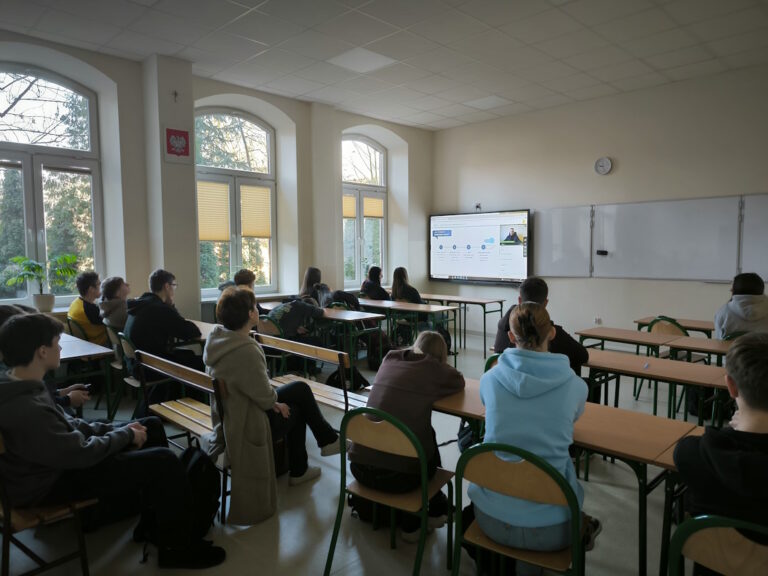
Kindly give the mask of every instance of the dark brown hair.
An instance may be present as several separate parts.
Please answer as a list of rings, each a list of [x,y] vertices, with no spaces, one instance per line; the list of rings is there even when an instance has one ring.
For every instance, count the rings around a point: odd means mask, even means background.
[[[99,275],[94,271],[87,271],[85,272],[81,272],[76,278],[76,286],[79,294],[83,297],[86,295],[90,287],[99,285]]]
[[[764,280],[756,273],[742,273],[735,276],[732,285],[732,291],[733,295],[762,295],[764,292]]]
[[[101,285],[102,297],[102,301],[106,301],[114,299],[118,291],[125,283],[124,279],[118,276],[115,276],[104,279]]]
[[[250,270],[246,269],[240,269],[234,276],[234,282],[236,286],[248,286],[252,285],[255,281],[256,277],[254,273]]]
[[[309,266],[306,270],[299,294],[299,296],[311,296],[313,288],[316,284],[321,283],[321,272],[319,268]]]
[[[768,411],[768,333],[749,333],[738,338],[734,341],[726,356],[726,371],[736,384],[740,396],[746,404],[757,410]]]
[[[406,268],[402,267],[398,267],[393,271],[391,294],[393,300],[397,300],[403,297],[402,293],[404,289],[408,284],[408,277]]]
[[[216,308],[216,314],[218,321],[222,324],[229,330],[239,330],[248,322],[250,312],[256,308],[256,299],[254,295],[250,290],[242,289],[235,287],[229,287],[223,291],[218,301]]]
[[[43,346],[51,346],[55,337],[60,335],[64,329],[63,324],[54,318],[45,314],[39,313],[35,314],[21,314],[10,317],[0,328],[0,352],[6,365],[11,367],[28,365],[33,359],[36,350]]]
[[[510,318],[510,330],[514,335],[517,347],[530,350],[539,348],[546,339],[552,327],[552,323],[549,315],[545,307],[541,304],[530,302],[524,302],[516,307]]]

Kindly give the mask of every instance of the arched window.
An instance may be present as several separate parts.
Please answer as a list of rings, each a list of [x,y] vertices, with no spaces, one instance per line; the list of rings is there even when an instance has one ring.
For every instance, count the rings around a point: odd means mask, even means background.
[[[264,292],[276,290],[276,251],[274,243],[276,223],[274,161],[274,130],[254,116],[231,110],[203,109],[197,112],[195,120],[195,143],[201,287],[203,297],[216,295],[218,285],[230,279],[241,268],[251,269],[256,275],[255,290]]]
[[[344,275],[345,287],[359,287],[371,266],[378,266],[386,270],[387,191],[386,184],[386,150],[373,140],[360,135],[345,135],[342,141],[343,221],[343,241]]]
[[[50,72],[12,64],[0,63],[0,299],[20,299],[29,297],[29,290],[37,290],[36,284],[7,287],[7,279],[19,270],[9,261],[12,257],[25,256],[44,263],[64,254],[75,254],[79,270],[104,270],[101,199],[96,96],[84,87]],[[50,286],[51,292],[62,298],[59,305],[78,292],[71,277],[61,285]]]

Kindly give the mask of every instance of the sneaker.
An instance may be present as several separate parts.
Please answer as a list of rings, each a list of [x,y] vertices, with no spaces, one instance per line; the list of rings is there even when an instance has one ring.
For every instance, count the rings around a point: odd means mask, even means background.
[[[420,529],[416,528],[415,530],[411,531],[407,531],[403,529],[400,530],[401,539],[405,542],[413,544],[418,543],[420,535]]]
[[[299,476],[289,476],[289,485],[293,486],[305,483],[314,479],[321,475],[321,469],[318,467],[308,467],[306,471],[303,475]]]
[[[320,452],[323,457],[331,456],[339,454],[341,449],[340,446],[340,439],[338,436],[335,441],[331,443],[321,447]]]
[[[599,519],[592,517],[588,517],[584,538],[584,546],[586,551],[591,551],[594,547],[596,538],[602,530],[602,524]]]
[[[160,548],[158,554],[158,567],[163,568],[186,569],[204,569],[216,566],[222,563],[225,559],[226,553],[223,548],[216,546],[210,546],[192,545],[188,547],[179,549],[173,548]]]

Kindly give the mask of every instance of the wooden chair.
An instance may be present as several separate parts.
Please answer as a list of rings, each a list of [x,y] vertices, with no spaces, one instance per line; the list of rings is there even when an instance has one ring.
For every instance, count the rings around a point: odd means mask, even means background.
[[[498,363],[498,358],[499,360],[500,353],[495,353],[490,356],[486,360],[484,368],[484,372],[486,372],[492,368]]]
[[[82,326],[73,318],[67,314],[67,325],[69,334],[75,337],[86,341],[90,341],[87,336]]]
[[[6,491],[4,478],[0,477],[0,522],[2,526],[2,576],[10,576],[10,545],[13,544],[39,566],[19,576],[29,576],[46,571],[80,557],[82,575],[88,576],[89,570],[85,540],[82,529],[80,511],[97,503],[96,499],[77,501],[62,505],[28,508],[12,508]],[[78,549],[48,563],[13,535],[19,532],[42,525],[50,524],[70,518],[74,521],[78,544]],[[5,445],[0,434],[0,456],[5,455]]]
[[[69,334],[79,339],[91,342],[82,326],[71,316],[67,315],[66,327]],[[86,359],[83,364],[76,363],[76,370],[80,369],[90,373],[100,371],[95,361],[89,361]],[[97,399],[94,409],[98,409],[104,394],[107,394],[108,418],[111,420],[113,416],[109,413],[114,411],[110,409],[111,398],[110,398],[111,390],[104,390]]]
[[[138,396],[137,403],[132,415],[132,419],[135,418],[142,403],[146,412],[148,408],[146,396],[146,387],[172,381],[169,378],[147,382],[143,385],[139,379],[133,376],[134,367],[136,364],[136,351],[135,347],[131,341],[123,332],[119,332],[118,336],[120,344],[120,348],[123,354],[123,361],[126,375],[123,379],[123,383],[135,389]]]
[[[476,521],[463,532],[462,519],[462,482],[466,480],[490,490],[509,496],[541,503],[569,507],[571,519],[581,519],[577,497],[568,482],[559,472],[543,459],[522,449],[504,444],[490,443],[476,445],[468,449],[460,457],[456,467],[455,541],[454,546],[453,576],[459,575],[462,540],[505,557],[512,558],[558,572],[566,572],[579,576],[583,576],[585,564],[583,538],[584,531],[579,522],[571,522],[571,546],[559,551],[543,552],[512,548],[494,542],[483,533]],[[520,458],[515,461],[501,459],[496,453],[502,453]]]
[[[421,478],[420,488],[407,493],[395,494],[375,490],[364,486],[355,480],[346,485],[346,450],[342,450],[340,456],[340,489],[338,509],[325,567],[324,576],[330,576],[335,548],[346,503],[346,494],[350,493],[365,499],[390,507],[390,547],[395,548],[396,529],[395,522],[396,509],[420,515],[421,520],[419,541],[413,568],[413,576],[419,575],[427,532],[428,502],[444,485],[448,484],[448,501],[452,501],[452,472],[439,468],[430,480],[427,476],[427,460],[420,442],[413,432],[398,419],[383,411],[367,407],[353,410],[347,413],[342,420],[340,430],[340,444],[345,447],[347,439],[362,446],[400,456],[418,458]],[[451,514],[449,513],[447,566],[450,570],[451,563]]]
[[[727,576],[768,574],[768,545],[761,545],[746,537],[742,532],[747,531],[768,540],[768,527],[744,521],[717,516],[702,516],[684,521],[677,529],[670,542],[669,565],[669,576],[684,576],[684,558],[688,558],[705,567]]]

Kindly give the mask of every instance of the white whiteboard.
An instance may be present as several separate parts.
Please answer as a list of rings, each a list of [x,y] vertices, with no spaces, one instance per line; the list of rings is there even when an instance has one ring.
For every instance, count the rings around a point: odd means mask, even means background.
[[[756,272],[764,279],[768,279],[768,195],[757,195],[753,196],[744,196],[744,216],[742,228],[741,272]]]
[[[581,206],[579,207],[555,208],[534,212],[534,242],[533,246],[534,258],[534,273],[539,276],[560,277],[590,277],[591,206]]]
[[[598,277],[730,281],[737,272],[739,241],[739,196],[729,197],[638,203],[602,205],[595,206],[593,238],[593,276]],[[598,250],[607,250],[607,256],[596,255]]]

